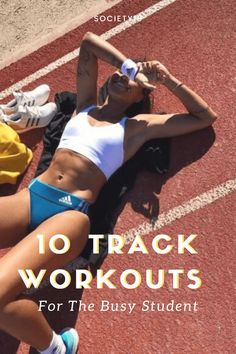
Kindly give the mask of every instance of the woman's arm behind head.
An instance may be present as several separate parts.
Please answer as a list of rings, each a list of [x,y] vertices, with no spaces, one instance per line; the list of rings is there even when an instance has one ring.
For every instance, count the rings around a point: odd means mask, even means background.
[[[90,48],[89,36],[87,33],[83,38],[81,45],[77,68],[77,94],[79,91],[77,102],[77,107],[76,109],[77,113],[87,106],[93,104],[97,104],[97,88],[98,66],[98,62],[97,58],[93,53]]]

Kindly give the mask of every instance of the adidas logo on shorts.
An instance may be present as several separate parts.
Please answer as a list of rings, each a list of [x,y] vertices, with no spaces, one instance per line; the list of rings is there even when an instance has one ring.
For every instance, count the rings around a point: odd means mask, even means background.
[[[67,205],[72,205],[71,196],[69,195],[64,197],[63,197],[59,199],[59,203],[60,202]]]

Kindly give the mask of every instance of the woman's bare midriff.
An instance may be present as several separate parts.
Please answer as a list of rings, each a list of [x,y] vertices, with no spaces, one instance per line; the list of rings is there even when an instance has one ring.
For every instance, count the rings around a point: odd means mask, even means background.
[[[62,148],[57,150],[48,169],[42,174],[37,178],[40,180],[63,190],[76,195],[92,203],[96,200],[101,189],[106,182],[106,177],[95,164],[85,157],[77,153],[67,149]]]

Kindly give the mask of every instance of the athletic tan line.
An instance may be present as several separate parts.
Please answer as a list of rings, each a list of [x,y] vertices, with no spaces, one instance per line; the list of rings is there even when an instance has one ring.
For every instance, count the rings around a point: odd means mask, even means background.
[[[39,70],[28,76],[22,80],[14,84],[8,88],[0,92],[0,99],[6,98],[14,91],[20,90],[23,87],[46,75],[51,72],[72,60],[78,57],[80,48],[78,48],[73,51],[69,53]],[[171,4],[177,0],[163,0],[159,2],[140,12],[131,18],[102,34],[103,39],[109,39],[131,27],[137,23],[141,22],[150,16]]]

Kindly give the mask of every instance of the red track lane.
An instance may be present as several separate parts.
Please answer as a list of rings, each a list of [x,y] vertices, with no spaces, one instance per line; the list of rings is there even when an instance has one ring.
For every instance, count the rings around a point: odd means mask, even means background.
[[[148,203],[152,206],[155,216],[172,208],[216,186],[229,179],[235,178],[233,163],[235,155],[233,133],[235,127],[233,102],[235,101],[235,57],[234,38],[235,8],[233,0],[208,2],[203,1],[178,0],[173,4],[110,40],[130,57],[140,57],[157,58],[165,64],[184,82],[201,94],[220,116],[214,127],[215,135],[211,129],[184,137],[173,139],[170,171],[165,178],[145,172],[138,179],[132,192],[127,195],[121,208],[114,232],[120,234],[134,227],[149,219]],[[180,354],[184,353],[209,354],[215,353],[224,354],[233,352],[232,278],[233,254],[232,231],[235,225],[232,213],[235,200],[235,194],[219,200],[213,204],[189,215],[160,231],[176,238],[177,233],[196,233],[200,236],[194,243],[199,254],[195,256],[181,256],[174,252],[162,257],[156,255],[108,256],[103,265],[104,270],[114,268],[119,273],[128,268],[138,269],[142,274],[144,269],[197,268],[201,270],[203,284],[200,290],[195,291],[188,289],[186,279],[179,290],[171,290],[171,279],[163,289],[152,291],[143,285],[136,290],[126,290],[94,289],[85,291],[82,298],[85,303],[94,302],[97,308],[103,299],[108,299],[113,302],[134,302],[138,304],[147,299],[166,303],[173,298],[176,302],[199,302],[199,313],[142,313],[139,309],[130,315],[122,313],[81,312],[76,323],[81,337],[80,353],[124,354]],[[91,22],[84,25],[55,42],[11,66],[2,71],[4,87],[8,86],[62,55],[75,48],[75,38],[79,41],[86,30],[102,33],[112,26],[108,23],[98,26]],[[50,84],[54,93],[61,90],[75,90],[75,60],[29,85],[29,89],[40,83],[46,82]],[[155,109],[159,111],[178,111],[182,109],[178,101],[162,88],[157,88]],[[156,2],[152,1],[125,1],[106,13],[133,14]],[[65,325],[75,323],[77,314],[67,312],[50,315],[49,319],[59,328],[62,321]],[[35,150],[34,163],[21,184],[22,188],[32,178],[41,148],[41,144]],[[58,293],[49,288],[37,293],[38,298],[55,299]],[[80,291],[72,289],[62,292],[60,298],[80,299]],[[24,140],[34,146],[36,140],[40,142],[41,132],[24,135]],[[112,69],[102,63],[100,78],[101,83]],[[145,236],[145,240],[149,245],[156,232]],[[19,353],[26,353],[25,345]],[[26,71],[17,72],[19,67]],[[56,47],[60,50],[52,54]],[[0,341],[6,338],[1,334]],[[159,204],[155,193],[159,195]]]

